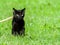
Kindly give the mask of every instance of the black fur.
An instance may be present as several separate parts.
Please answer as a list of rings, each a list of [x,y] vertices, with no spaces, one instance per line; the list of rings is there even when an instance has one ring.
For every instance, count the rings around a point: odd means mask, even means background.
[[[25,13],[25,8],[21,10],[16,10],[14,7],[13,10],[13,14],[12,27],[12,34],[17,35],[25,35],[25,29],[24,25],[25,25],[24,19]]]

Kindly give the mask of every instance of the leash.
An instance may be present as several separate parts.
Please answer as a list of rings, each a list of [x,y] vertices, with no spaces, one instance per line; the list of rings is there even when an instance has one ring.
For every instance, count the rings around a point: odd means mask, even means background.
[[[9,17],[0,21],[0,23],[4,22],[13,18],[11,17],[13,16]]]

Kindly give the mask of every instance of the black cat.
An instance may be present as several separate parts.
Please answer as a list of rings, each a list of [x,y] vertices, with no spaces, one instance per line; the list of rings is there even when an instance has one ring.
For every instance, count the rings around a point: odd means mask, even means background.
[[[25,25],[24,19],[25,13],[25,8],[21,10],[16,10],[14,7],[13,10],[13,14],[12,27],[12,34],[15,35],[25,35],[25,29],[24,25]]]

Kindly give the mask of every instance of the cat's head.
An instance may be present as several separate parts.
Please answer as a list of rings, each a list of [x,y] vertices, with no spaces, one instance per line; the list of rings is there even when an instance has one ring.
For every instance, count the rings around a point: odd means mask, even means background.
[[[24,18],[25,14],[25,8],[21,10],[16,10],[18,9],[13,8],[13,14],[14,18],[18,20],[22,20]]]

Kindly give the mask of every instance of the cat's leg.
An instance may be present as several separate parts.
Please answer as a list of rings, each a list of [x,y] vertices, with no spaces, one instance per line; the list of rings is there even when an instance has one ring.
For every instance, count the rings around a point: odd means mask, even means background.
[[[12,29],[12,34],[15,35],[16,35],[17,32],[16,31]]]
[[[22,28],[21,32],[20,30],[20,35],[23,35],[24,37],[25,33],[25,28]]]
[[[12,22],[12,34],[15,35],[16,35],[17,32],[16,31],[15,22]]]

